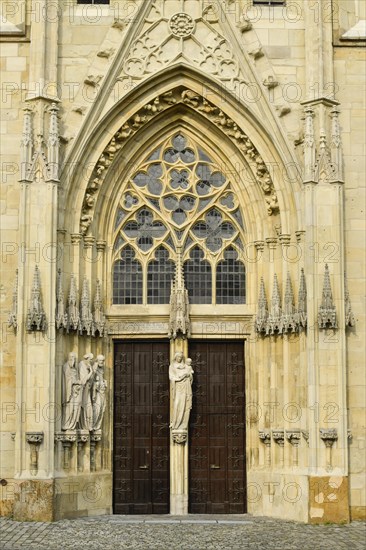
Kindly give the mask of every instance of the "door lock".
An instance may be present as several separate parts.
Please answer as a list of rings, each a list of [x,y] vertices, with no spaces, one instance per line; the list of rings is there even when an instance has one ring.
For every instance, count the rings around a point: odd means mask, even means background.
[[[214,470],[215,469],[220,469],[220,466],[213,464],[211,464],[210,467],[210,469]]]
[[[147,470],[149,468],[148,465],[143,465],[139,466],[139,469]]]

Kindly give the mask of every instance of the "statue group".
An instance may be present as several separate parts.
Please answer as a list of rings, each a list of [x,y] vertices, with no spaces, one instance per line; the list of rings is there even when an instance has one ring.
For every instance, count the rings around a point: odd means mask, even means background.
[[[105,359],[103,355],[98,355],[95,362],[94,357],[91,353],[84,355],[83,360],[77,364],[77,357],[75,352],[71,352],[67,361],[63,367],[62,378],[62,430],[72,430],[79,429],[91,431],[100,430],[106,405],[106,392],[107,384],[104,378],[104,371]]]

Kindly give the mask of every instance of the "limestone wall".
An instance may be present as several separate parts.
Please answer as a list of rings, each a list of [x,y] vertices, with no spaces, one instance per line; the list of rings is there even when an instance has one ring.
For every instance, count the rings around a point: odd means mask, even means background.
[[[363,2],[337,0],[332,14],[326,1],[291,0],[286,7],[254,6],[252,0],[233,2],[184,2],[190,19],[182,44],[181,66],[173,56],[181,51],[168,21],[181,9],[181,2],[129,2],[113,0],[109,6],[78,6],[76,1],[53,3],[53,12],[43,1],[1,2],[2,133],[1,148],[2,279],[1,294],[2,360],[0,373],[2,412],[0,477],[9,482],[0,488],[4,514],[12,514],[14,487],[30,477],[31,448],[25,438],[26,432],[38,430],[46,434],[40,450],[40,472],[30,479],[56,478],[62,468],[62,448],[54,445],[55,432],[60,431],[60,418],[51,423],[41,411],[52,401],[61,409],[61,368],[69,351],[103,353],[107,356],[107,380],[112,391],[112,341],[53,332],[57,268],[62,270],[65,295],[73,272],[80,290],[84,274],[88,277],[93,295],[97,276],[102,282],[106,295],[110,296],[111,197],[117,197],[118,179],[129,173],[128,163],[141,160],[141,150],[156,142],[157,133],[169,131],[181,115],[190,130],[204,128],[201,110],[170,110],[153,125],[152,113],[161,95],[189,89],[197,94],[199,105],[217,107],[249,136],[265,162],[273,168],[275,198],[258,187],[254,173],[239,194],[247,213],[247,236],[257,258],[248,268],[250,279],[245,319],[250,325],[256,316],[260,276],[264,277],[268,301],[272,293],[274,274],[278,276],[282,301],[289,271],[297,300],[301,268],[305,269],[308,292],[308,329],[296,335],[264,337],[248,329],[228,334],[247,338],[247,401],[261,407],[262,417],[248,410],[247,466],[249,483],[259,484],[263,499],[248,501],[249,512],[307,521],[341,521],[348,518],[343,508],[333,516],[328,502],[320,502],[314,483],[327,483],[328,450],[319,437],[319,428],[337,428],[339,437],[332,447],[333,472],[341,479],[336,488],[343,497],[347,481],[352,518],[362,517],[366,503],[364,476],[365,416],[364,354],[363,335],[365,328],[363,298],[365,283],[364,192],[365,170],[364,40],[342,40],[342,35],[365,17]],[[126,120],[135,133],[124,141],[116,171],[109,171],[91,209],[87,207],[94,168]],[[225,126],[214,118],[207,117],[207,139],[218,144],[227,169],[248,166]],[[25,324],[35,265],[40,267],[43,302],[50,327],[45,332],[28,332]],[[334,301],[341,326],[334,332],[319,331],[316,323],[326,261],[329,266]],[[323,142],[328,155],[334,141],[334,107],[338,101],[344,172],[329,179],[329,157],[319,160]],[[59,154],[57,174],[46,172],[42,155],[32,163],[32,156],[39,151],[51,163],[57,147],[49,149],[53,103],[57,104]],[[76,515],[89,508],[84,502],[68,508],[65,489],[55,499],[55,517]],[[103,471],[111,472],[112,402],[105,421]],[[16,268],[19,272],[17,331],[8,326]],[[345,273],[356,326],[344,329]],[[291,439],[284,437],[284,449],[272,438],[274,429],[300,434],[299,457]],[[146,309],[136,322],[167,321],[166,310]],[[106,473],[100,511],[109,509],[109,477]],[[58,242],[62,252],[55,262],[47,256],[50,243]],[[304,129],[304,107],[312,109],[305,122],[313,128],[310,138]],[[104,258],[96,262],[85,261],[85,255],[93,250]],[[220,313],[220,322],[229,323],[240,313]],[[270,432],[270,449],[260,437],[259,432]],[[302,501],[296,500],[291,483],[298,483]],[[107,313],[118,322],[118,314],[105,303]],[[95,217],[85,230],[82,215]],[[295,421],[283,412],[302,411]],[[26,105],[32,112],[27,125],[23,110]],[[206,312],[212,322],[218,319],[216,310]],[[288,260],[295,248],[299,253],[295,260]],[[136,312],[124,312],[123,322]],[[220,41],[223,54],[213,49]],[[22,172],[22,162],[31,170]],[[147,124],[140,118],[147,113]]]

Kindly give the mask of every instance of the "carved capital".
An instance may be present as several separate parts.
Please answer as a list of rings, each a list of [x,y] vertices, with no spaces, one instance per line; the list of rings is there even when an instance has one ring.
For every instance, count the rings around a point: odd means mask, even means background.
[[[104,251],[106,248],[106,241],[104,240],[97,240],[96,243],[96,247],[98,251],[104,252]]]
[[[96,240],[95,237],[91,236],[84,236],[84,246],[87,248],[92,248],[95,243]]]
[[[265,244],[265,241],[261,240],[256,240],[255,242],[254,240],[254,245],[257,251],[259,252],[263,252]]]
[[[102,437],[102,430],[95,430],[90,433],[90,440],[92,443],[96,443],[101,441]]]
[[[74,245],[79,245],[82,239],[82,234],[80,233],[73,233],[70,235],[71,241],[71,243]]]

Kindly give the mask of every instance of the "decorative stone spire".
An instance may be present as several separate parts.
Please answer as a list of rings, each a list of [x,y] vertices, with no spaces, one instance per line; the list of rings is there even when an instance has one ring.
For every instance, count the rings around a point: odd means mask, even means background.
[[[21,162],[21,180],[26,180],[28,176],[31,166],[33,152],[32,117],[32,111],[28,106],[24,110],[23,126],[23,130],[21,142],[21,152],[20,156]]]
[[[338,328],[337,322],[336,309],[333,300],[330,280],[329,269],[327,264],[325,264],[324,280],[323,285],[322,300],[321,304],[319,308],[318,317],[318,324],[320,329],[331,328]]]
[[[56,318],[55,320],[56,324],[56,328],[59,329],[63,328],[67,329],[68,324],[67,323],[68,317],[65,308],[64,295],[62,281],[61,268],[58,271],[57,283],[56,306]]]
[[[284,305],[281,323],[281,332],[286,333],[290,332],[295,333],[298,329],[298,321],[295,307],[294,302],[294,296],[290,276],[287,272],[286,290],[285,288]]]
[[[354,315],[352,311],[349,293],[348,288],[346,277],[344,282],[345,286],[345,326],[348,327],[354,327],[355,325],[355,320]]]
[[[43,308],[41,296],[40,274],[38,266],[36,264],[34,273],[32,289],[31,294],[31,298],[28,310],[26,326],[28,331],[44,331],[46,328],[46,316]]]
[[[307,297],[306,282],[304,273],[304,269],[302,267],[301,271],[299,288],[298,297],[298,309],[297,313],[299,326],[305,328],[307,325]]]
[[[90,307],[90,301],[88,280],[85,275],[83,282],[82,294],[81,298],[80,319],[79,331],[81,335],[85,331],[89,337],[93,334],[93,319]]]
[[[170,306],[169,337],[175,339],[179,333],[183,336],[190,336],[189,302],[188,296],[188,292],[185,287],[184,274],[183,268],[181,247],[177,247],[177,257],[176,262],[175,277],[171,287]]]
[[[266,329],[266,325],[268,316],[268,304],[265,292],[265,287],[263,277],[261,277],[260,288],[259,292],[258,305],[258,309],[255,324],[255,328],[258,333],[265,333]]]
[[[8,326],[13,327],[15,331],[16,330],[18,325],[17,321],[18,301],[18,269],[16,269],[15,279],[12,298],[12,308],[10,312],[9,311],[8,322]]]
[[[71,330],[78,330],[80,325],[80,317],[78,303],[78,295],[76,286],[76,282],[73,274],[71,274],[70,284],[70,288],[68,301],[67,316],[67,333]]]
[[[108,332],[107,329],[107,322],[104,314],[102,297],[101,284],[99,279],[97,279],[96,284],[96,289],[94,301],[94,313],[93,317],[94,323],[94,332],[99,332],[99,337],[106,336]]]
[[[49,175],[50,179],[58,181],[59,177],[59,142],[60,144],[59,135],[57,114],[59,110],[56,104],[53,102],[49,110],[50,114],[49,130],[48,147],[48,163]]]
[[[281,317],[282,319],[281,310],[281,301],[278,283],[277,275],[275,273],[274,277],[273,288],[270,311],[268,317],[266,328],[266,334],[272,335],[281,331]]]

